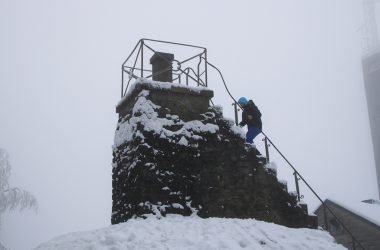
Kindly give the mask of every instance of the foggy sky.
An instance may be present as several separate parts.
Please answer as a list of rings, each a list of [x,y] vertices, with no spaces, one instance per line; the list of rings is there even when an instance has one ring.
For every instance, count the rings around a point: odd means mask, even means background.
[[[30,249],[51,238],[69,232],[99,228],[110,224],[111,206],[111,170],[113,137],[117,121],[115,107],[120,97],[121,65],[141,37],[186,43],[207,47],[209,61],[219,67],[236,98],[243,96],[253,99],[263,114],[263,129],[321,196],[348,203],[378,197],[374,163],[361,66],[361,44],[362,6],[359,0],[214,1],[192,1],[185,4],[178,1],[100,1],[0,0],[0,146],[9,151],[12,170],[10,185],[24,188],[36,196],[39,203],[39,214],[29,211],[4,213],[1,219],[0,241],[11,249]],[[214,90],[214,103],[224,106],[225,117],[233,118],[232,103],[215,72],[210,72],[209,87]],[[294,190],[293,178],[286,165],[271,147],[271,159],[278,164],[279,178],[289,181],[289,190]],[[301,184],[305,200],[313,209],[319,204]],[[262,140],[258,137],[254,141],[262,151]]]

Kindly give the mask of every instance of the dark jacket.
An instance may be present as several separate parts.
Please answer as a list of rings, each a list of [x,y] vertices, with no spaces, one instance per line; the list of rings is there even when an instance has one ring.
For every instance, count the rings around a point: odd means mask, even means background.
[[[257,107],[253,102],[252,100],[249,100],[247,104],[243,107],[242,117],[242,121],[238,124],[241,126],[245,126],[246,125],[249,127],[256,127],[260,129],[261,130],[262,128],[261,113]]]

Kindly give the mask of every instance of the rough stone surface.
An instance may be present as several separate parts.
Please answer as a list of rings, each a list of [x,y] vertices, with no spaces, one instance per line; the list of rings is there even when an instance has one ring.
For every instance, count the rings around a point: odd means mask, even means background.
[[[157,106],[152,100],[170,98],[165,94],[160,98],[158,92],[153,94],[149,91],[142,95],[143,91],[130,100],[129,110],[125,108],[120,116],[116,134],[120,133],[126,123],[133,129],[127,140],[115,143],[113,151],[113,189],[112,224],[124,222],[133,217],[144,217],[144,214],[154,214],[161,216],[170,213],[189,215],[196,213],[202,217],[253,218],[292,227],[309,227],[308,214],[296,203],[296,197],[288,193],[283,184],[278,182],[274,171],[264,167],[265,159],[256,155],[256,149],[251,146],[246,146],[242,137],[236,132],[238,128],[230,121],[223,118],[221,110],[217,108],[209,108],[205,112],[191,115],[194,120],[198,120],[197,126],[190,126],[189,117],[174,105],[166,106]],[[142,103],[140,98],[146,98],[155,112],[148,114],[151,119],[160,119],[166,123],[159,134],[156,129],[146,128],[140,118],[146,115],[134,108],[133,103]],[[179,106],[187,105],[186,96],[175,99]]]
[[[193,120],[198,118],[199,114],[207,112],[209,105],[209,101],[213,96],[213,91],[204,88],[194,89],[188,88],[184,85],[159,82],[146,82],[141,79],[141,83],[135,84],[132,91],[130,91],[126,97],[117,105],[116,112],[120,114],[120,116],[126,116],[130,111],[134,105],[134,101],[137,95],[143,90],[149,90],[150,93],[149,98],[154,103],[163,107],[170,107],[171,114],[181,114],[181,119],[185,121]],[[156,86],[161,84],[166,87],[160,88]],[[167,88],[169,84],[170,88]]]

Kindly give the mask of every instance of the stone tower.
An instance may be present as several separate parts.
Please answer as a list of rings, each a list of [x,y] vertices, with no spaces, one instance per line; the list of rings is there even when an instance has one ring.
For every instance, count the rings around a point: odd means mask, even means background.
[[[119,117],[113,150],[112,190],[112,224],[123,222],[135,217],[144,217],[148,214],[153,214],[159,217],[171,213],[185,215],[196,214],[201,217],[253,218],[293,227],[315,227],[315,217],[311,218],[303,208],[297,204],[296,197],[288,193],[285,186],[277,181],[276,170],[266,167],[263,156],[256,155],[257,149],[244,143],[244,133],[231,121],[223,118],[221,107],[210,107],[209,101],[213,94],[211,90],[201,87],[193,87],[165,82],[153,82],[140,77],[116,106]]]

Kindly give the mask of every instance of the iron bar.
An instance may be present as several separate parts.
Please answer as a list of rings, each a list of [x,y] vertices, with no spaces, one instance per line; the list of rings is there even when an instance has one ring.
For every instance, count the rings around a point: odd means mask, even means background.
[[[133,73],[134,70],[139,57],[140,53],[142,50],[142,45],[141,45],[136,56],[136,57],[133,67],[124,66],[123,65],[122,70],[124,73],[124,68],[126,67],[131,69],[131,71],[130,71],[129,75],[134,77],[137,78]],[[125,88],[125,92],[123,88],[122,92],[122,97],[124,92],[124,96],[129,86],[131,78],[129,78],[126,89]]]
[[[205,83],[201,80],[203,79],[199,79],[199,81],[202,83],[200,84],[197,79],[193,78],[189,73],[190,73],[190,70],[196,77],[196,72],[191,68],[189,67],[184,70],[186,70],[189,72],[187,73],[183,70],[181,69],[178,70],[182,72],[185,74],[189,77],[194,81],[198,83],[198,87],[200,85],[203,87],[205,87]]]
[[[182,73],[185,73],[186,77],[186,85],[188,86],[189,72],[189,68],[187,68],[188,73],[184,72]]]
[[[266,134],[262,131],[261,133],[268,138],[268,140],[270,143],[282,157],[288,164],[297,174],[300,178],[315,196],[322,204],[326,206],[326,208],[334,217],[342,226],[349,235],[353,238],[354,238],[358,245],[363,249],[365,249],[364,248],[359,241],[356,240],[351,232],[341,221],[335,214],[324,202],[320,197],[315,191],[299,173],[294,167],[281,152],[273,143],[270,139],[270,138],[266,136]]]
[[[205,87],[205,84],[202,79],[198,78],[200,79],[197,80],[193,78],[192,78],[194,81],[198,83],[198,87],[200,85],[203,87]],[[189,67],[187,68],[185,68],[192,72],[195,76],[197,76],[196,72],[191,68]],[[190,73],[189,71],[188,74]],[[199,83],[201,82],[202,84]]]
[[[269,148],[268,141],[267,137],[264,137],[265,146],[266,156],[266,163],[269,163],[270,160],[269,155]]]
[[[179,63],[181,64],[185,63],[197,57],[201,57],[203,55],[203,51],[202,53],[200,53],[185,60]]]
[[[126,72],[126,74],[127,72],[131,79],[132,78],[136,79],[139,77],[132,72],[132,70],[128,71],[127,71],[123,69],[122,71]]]
[[[124,70],[122,66],[122,77],[121,92],[121,99],[123,97],[124,89]]]
[[[128,89],[131,80],[131,76],[135,79],[134,71],[136,70],[140,71],[140,77],[145,77],[145,72],[152,72],[151,70],[145,69],[145,58],[144,47],[145,47],[154,53],[158,53],[146,42],[154,42],[190,47],[204,50],[202,52],[190,57],[186,59],[182,62],[178,62],[179,66],[183,63],[185,63],[195,58],[199,57],[199,62],[197,66],[198,74],[191,68],[185,71],[181,70],[181,73],[177,75],[177,77],[173,79],[174,81],[178,80],[180,84],[182,81],[182,74],[186,74],[186,84],[189,85],[189,78],[195,81],[198,86],[207,86],[206,78],[207,76],[206,67],[207,69],[207,62],[205,59],[205,71],[201,72],[201,66],[204,53],[207,57],[206,49],[204,47],[180,43],[166,41],[151,39],[145,39],[143,38],[136,44],[133,50],[129,55],[127,59],[123,62],[122,67],[122,77],[121,96],[125,95]],[[139,46],[138,52],[135,59],[132,67],[125,65],[130,59],[136,51]],[[126,83],[125,73],[128,73],[130,77],[129,78],[128,83]],[[159,74],[165,72],[171,68],[167,67],[169,68],[162,70],[156,73]],[[169,60],[161,55],[157,55],[166,61],[169,62]],[[140,59],[140,68],[136,67],[138,59]],[[151,74],[145,78],[152,78],[154,74]],[[206,76],[204,80],[202,78],[203,73]],[[126,69],[130,69],[130,71],[124,70]],[[194,77],[190,75],[194,73]]]
[[[178,45],[190,47],[203,49],[207,49],[206,48],[198,46],[186,44],[173,42],[159,40],[151,39],[144,38],[140,40],[150,41],[162,43],[172,44],[174,45]]]
[[[156,51],[146,44],[144,44],[144,46],[151,50],[153,53],[156,53]]]
[[[143,50],[144,44],[144,40],[141,40],[141,69],[144,69],[144,57]],[[141,71],[141,76],[143,79],[143,72],[145,71],[141,70],[140,73]]]
[[[141,46],[138,51],[137,56],[136,54],[136,59],[135,59],[131,73],[133,74],[133,72],[136,66],[138,59],[138,58],[140,54],[140,51],[142,54],[142,46]]]
[[[296,170],[293,174],[295,178],[295,183],[296,187],[297,197],[298,202],[302,201],[301,200],[301,199],[300,193],[299,186],[298,178]]]
[[[198,85],[199,87],[200,73],[200,66],[201,62],[202,58],[201,60],[201,54],[199,57],[199,62],[197,66],[197,71]]]
[[[238,107],[237,109],[238,105],[235,101],[232,105],[234,106],[235,119],[235,123],[237,127],[239,123],[238,120]]]
[[[132,55],[140,43],[141,42],[141,38],[134,48],[130,54],[124,62],[123,62],[122,66],[124,66],[124,65],[129,59]]]
[[[207,58],[207,49],[204,50],[205,58],[205,82],[207,88],[208,86],[208,81],[207,66],[208,63]]]
[[[124,68],[133,69],[141,71],[142,69],[134,67],[126,66],[124,66]],[[152,70],[147,69],[143,69],[143,71],[148,72],[152,72]]]
[[[207,67],[207,63],[209,65],[216,70],[219,74],[222,80],[226,90],[229,95],[234,102],[237,103],[237,102],[230,92],[227,86],[223,76],[220,70],[215,66],[207,61],[207,58],[202,58],[205,60],[206,64]],[[207,68],[206,70],[206,88],[207,86]]]

